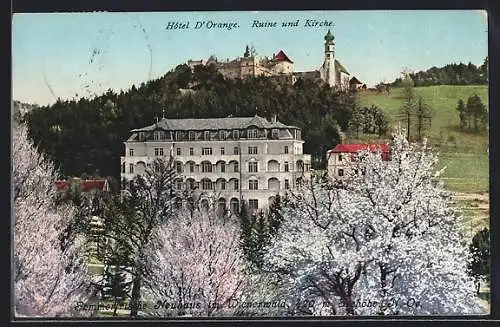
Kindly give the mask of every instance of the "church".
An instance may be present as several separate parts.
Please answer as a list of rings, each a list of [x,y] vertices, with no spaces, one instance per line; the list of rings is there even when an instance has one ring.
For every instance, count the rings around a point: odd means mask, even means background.
[[[213,64],[224,77],[233,79],[237,78],[242,79],[259,76],[278,78],[288,83],[294,84],[300,78],[305,80],[310,79],[320,79],[332,87],[344,90],[358,88],[362,83],[355,77],[351,77],[348,71],[335,56],[335,48],[334,37],[330,28],[324,37],[324,60],[321,66],[316,70],[312,71],[298,72],[294,71],[293,62],[282,49],[270,57],[257,58],[254,54],[250,52],[247,46],[242,58],[238,57],[232,60],[219,61],[212,55],[204,64],[203,60],[188,60],[187,65],[193,69],[195,65],[206,65]]]

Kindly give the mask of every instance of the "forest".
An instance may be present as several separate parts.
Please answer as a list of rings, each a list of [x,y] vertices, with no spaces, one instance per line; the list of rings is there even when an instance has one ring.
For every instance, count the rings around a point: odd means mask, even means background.
[[[439,68],[434,66],[424,71],[413,72],[409,74],[414,83],[414,86],[445,85],[467,85],[488,84],[488,57],[486,57],[482,65],[478,66],[474,65],[470,61],[467,65],[463,63],[456,64],[456,63],[446,65]],[[390,85],[397,87],[403,85],[403,78],[398,78]]]
[[[292,86],[278,79],[259,77],[242,80],[225,79],[213,66],[196,66],[193,70],[186,65],[179,65],[162,77],[117,93],[110,90],[98,97],[63,100],[58,99],[54,104],[29,111],[23,118],[29,128],[30,137],[36,145],[53,160],[64,177],[75,176],[79,177],[92,176],[106,177],[119,181],[119,159],[123,152],[123,143],[130,135],[131,129],[150,125],[156,117],[177,118],[196,118],[258,115],[269,119],[274,114],[283,123],[301,127],[304,141],[304,152],[312,155],[312,164],[314,169],[323,169],[326,164],[325,152],[340,142],[339,131],[348,130],[356,105],[355,95],[348,92],[335,91],[320,81],[299,80]],[[357,111],[357,117],[363,111]]]

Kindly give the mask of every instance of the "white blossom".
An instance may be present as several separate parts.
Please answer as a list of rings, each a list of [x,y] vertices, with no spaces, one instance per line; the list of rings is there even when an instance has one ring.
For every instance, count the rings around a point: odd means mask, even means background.
[[[63,244],[60,238],[61,232],[67,225],[76,210],[68,204],[57,208],[54,201],[55,191],[55,170],[53,164],[40,154],[28,139],[27,130],[24,125],[20,125],[13,131],[13,145],[12,158],[14,195],[13,200],[13,227],[14,232],[13,241],[14,282],[15,311],[17,316],[46,316],[50,317],[82,314],[73,311],[78,301],[85,301],[87,297],[86,287],[90,281],[85,261],[81,254],[82,241],[78,238],[71,244]]]
[[[341,187],[327,183],[317,183],[312,180],[310,184],[292,195],[292,205],[282,211],[285,218],[277,237],[266,257],[266,266],[283,278],[288,278],[291,293],[313,301],[314,305],[308,308],[296,308],[296,314],[332,315],[355,314],[371,315],[380,314],[393,315],[420,314],[461,314],[482,313],[476,301],[472,279],[466,273],[467,253],[457,214],[447,204],[449,194],[436,183],[435,165],[437,160],[425,143],[419,146],[409,144],[401,132],[395,136],[391,146],[391,160],[385,162],[380,153],[359,153],[360,160],[351,163],[349,180]]]
[[[217,215],[214,203],[207,211],[201,208],[193,210],[182,209],[164,225],[160,227],[146,254],[149,258],[148,262],[153,262],[150,268],[149,283],[150,287],[145,290],[145,297],[150,303],[148,315],[159,316],[232,316],[238,313],[238,302],[244,300],[243,291],[248,284],[244,272],[245,265],[241,250],[238,244],[238,227],[236,222]]]

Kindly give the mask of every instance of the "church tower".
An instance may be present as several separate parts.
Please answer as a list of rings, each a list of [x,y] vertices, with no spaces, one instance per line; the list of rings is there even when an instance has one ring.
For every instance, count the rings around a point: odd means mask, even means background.
[[[325,40],[325,57],[323,67],[323,78],[326,83],[333,87],[338,83],[336,80],[337,75],[335,69],[334,37],[329,28],[327,33],[324,38]]]

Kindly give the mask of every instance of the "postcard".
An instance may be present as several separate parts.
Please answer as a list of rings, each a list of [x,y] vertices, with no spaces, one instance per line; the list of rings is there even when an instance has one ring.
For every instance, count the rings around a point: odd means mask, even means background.
[[[102,317],[163,319],[220,317],[255,318],[361,317],[470,316],[480,318],[490,314],[489,110],[488,17],[486,10],[421,10],[299,11],[115,12],[14,13],[12,23],[13,248],[12,309],[14,319],[48,317],[94,319]]]

